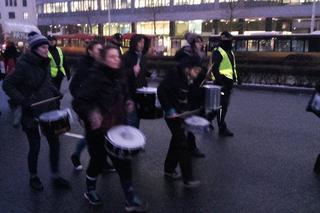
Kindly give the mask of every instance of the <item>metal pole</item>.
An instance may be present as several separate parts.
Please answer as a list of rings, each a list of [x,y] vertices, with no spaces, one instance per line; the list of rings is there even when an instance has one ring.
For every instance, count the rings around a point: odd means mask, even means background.
[[[109,31],[109,35],[111,35],[111,16],[110,12],[111,8],[111,0],[108,0],[108,21],[109,27],[108,25],[109,29],[108,27]]]
[[[313,1],[312,10],[311,23],[310,28],[310,32],[311,34],[314,30],[315,22],[315,16],[316,4],[316,0]]]

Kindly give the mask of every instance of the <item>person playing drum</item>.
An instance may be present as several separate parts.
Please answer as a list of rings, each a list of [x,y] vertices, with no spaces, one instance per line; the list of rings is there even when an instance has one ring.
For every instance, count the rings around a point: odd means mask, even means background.
[[[73,107],[85,124],[86,136],[90,158],[86,179],[87,191],[84,195],[89,202],[94,205],[98,205],[103,204],[96,191],[96,186],[97,178],[102,169],[106,159],[105,136],[109,129],[117,125],[126,124],[126,114],[133,111],[134,107],[134,103],[128,98],[127,85],[124,73],[120,68],[121,62],[119,51],[114,47],[106,47],[101,52],[101,62],[97,62],[91,70],[88,79],[84,82],[83,87],[76,93],[78,94],[73,101]],[[125,210],[130,212],[133,211],[147,211],[147,203],[140,200],[133,189],[132,180],[131,161],[118,158],[114,156],[109,155],[120,177],[121,184],[125,195],[126,201]]]
[[[50,59],[48,57],[48,52],[49,42],[45,36],[32,31],[28,36],[28,42],[31,50],[21,56],[16,66],[16,71],[6,78],[3,83],[3,88],[7,95],[16,103],[22,107],[22,115],[21,122],[23,129],[27,136],[29,143],[28,163],[30,175],[30,186],[35,190],[42,191],[44,188],[37,174],[37,165],[40,148],[40,136],[37,119],[41,114],[49,111],[58,109],[58,103],[54,101],[49,103],[42,104],[35,107],[30,106],[34,103],[58,96],[62,97],[61,93],[59,93],[52,83],[49,70]],[[45,134],[49,144],[49,155],[53,182],[56,186],[69,187],[69,183],[58,175],[59,171],[58,167],[59,161],[59,139],[57,135],[53,134]]]
[[[194,179],[192,171],[191,156],[191,149],[189,141],[193,139],[188,135],[183,127],[183,119],[177,116],[178,114],[188,110],[189,108],[189,102],[188,98],[189,88],[193,81],[198,76],[201,71],[201,65],[200,60],[196,57],[187,57],[179,63],[177,72],[168,73],[165,79],[160,84],[158,88],[158,97],[162,107],[165,112],[165,120],[172,134],[170,145],[166,158],[164,168],[165,176],[175,180],[181,178],[181,175],[175,170],[179,162],[185,187],[195,187],[201,183]]]

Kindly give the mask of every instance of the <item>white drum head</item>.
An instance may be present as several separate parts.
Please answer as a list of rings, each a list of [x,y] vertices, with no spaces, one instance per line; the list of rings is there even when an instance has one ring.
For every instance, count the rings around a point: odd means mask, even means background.
[[[199,116],[197,116],[193,115],[193,116],[186,118],[185,121],[186,124],[192,126],[206,126],[210,124],[209,121]]]
[[[143,88],[138,88],[137,91],[138,93],[151,94],[156,94],[157,92],[157,88],[153,87],[141,87]]]
[[[51,111],[41,114],[39,118],[40,121],[56,121],[64,117],[68,116],[68,115],[67,111],[63,110],[54,110],[52,111]]]
[[[107,138],[110,143],[116,147],[126,149],[138,149],[144,147],[145,143],[145,139],[146,140],[144,135],[141,131],[136,128],[130,126],[124,125],[120,125],[118,126],[112,127],[107,133]]]

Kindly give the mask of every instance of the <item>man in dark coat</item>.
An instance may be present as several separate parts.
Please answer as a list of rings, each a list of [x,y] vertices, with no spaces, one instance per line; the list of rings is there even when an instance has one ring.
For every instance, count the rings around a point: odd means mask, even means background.
[[[49,69],[48,47],[49,43],[47,38],[35,32],[31,32],[28,37],[28,41],[31,51],[21,56],[21,57],[16,66],[16,71],[5,79],[3,83],[3,88],[6,93],[14,102],[22,107],[22,119],[21,121],[23,129],[27,136],[29,143],[28,163],[30,175],[30,186],[35,190],[43,191],[43,186],[37,174],[37,164],[40,147],[40,136],[37,119],[41,114],[58,108],[57,102],[46,103],[33,107],[31,105],[37,102],[61,95],[54,86],[51,81]],[[50,162],[53,182],[58,186],[69,187],[69,183],[64,179],[59,176],[59,139],[57,135],[53,134],[46,134],[50,150]]]
[[[123,63],[126,73],[128,81],[130,94],[134,101],[136,105],[137,110],[129,114],[128,115],[128,124],[133,126],[139,128],[140,119],[139,116],[139,103],[136,96],[137,88],[145,87],[147,84],[146,75],[148,74],[146,68],[146,60],[145,55],[148,50],[149,46],[147,37],[140,34],[136,34],[131,37],[129,49],[123,56]]]

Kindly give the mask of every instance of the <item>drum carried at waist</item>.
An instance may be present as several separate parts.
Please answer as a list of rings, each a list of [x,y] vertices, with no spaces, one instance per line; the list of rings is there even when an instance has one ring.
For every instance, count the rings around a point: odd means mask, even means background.
[[[67,110],[54,110],[41,114],[39,118],[39,122],[41,130],[44,135],[48,135],[52,134],[59,135],[69,131],[71,129],[69,120],[70,114]]]
[[[221,91],[221,87],[213,84],[209,82],[207,82],[203,87],[205,90],[205,108],[206,110],[215,111],[221,108],[220,103]]]
[[[105,136],[105,147],[108,153],[120,159],[131,159],[137,155],[143,149],[145,145],[146,139],[143,133],[139,130],[138,129],[131,126],[123,125],[118,125],[120,126],[115,126],[110,129]]]
[[[143,119],[155,119],[163,117],[163,112],[157,97],[157,88],[151,87],[144,87],[142,88],[138,88],[137,91],[136,95],[138,103],[137,109],[139,114],[139,117]]]
[[[202,134],[206,132],[208,130],[210,123],[209,121],[202,117],[194,115],[192,115],[184,120],[184,126],[185,130],[189,131],[195,134]]]

